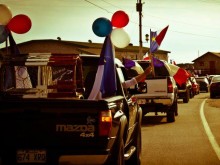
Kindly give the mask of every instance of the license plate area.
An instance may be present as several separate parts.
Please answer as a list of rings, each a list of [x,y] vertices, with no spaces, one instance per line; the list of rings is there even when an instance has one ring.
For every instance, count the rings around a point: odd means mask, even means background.
[[[46,163],[46,161],[47,155],[46,150],[38,150],[26,149],[28,150],[24,149],[26,150],[17,150],[16,154],[17,162],[18,163]]]

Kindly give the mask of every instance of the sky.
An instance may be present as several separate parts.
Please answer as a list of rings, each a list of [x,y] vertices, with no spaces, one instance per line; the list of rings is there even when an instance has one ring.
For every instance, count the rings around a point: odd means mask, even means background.
[[[130,43],[136,46],[139,46],[139,14],[136,10],[136,3],[141,0],[60,0],[0,0],[0,4],[3,4],[9,7],[13,17],[19,14],[26,14],[31,20],[32,25],[30,30],[23,34],[12,33],[16,43],[20,43],[32,40],[47,39],[57,39],[59,36],[62,40],[71,41],[89,42],[87,41],[91,39],[93,43],[104,43],[104,37],[100,37],[95,34],[92,29],[92,25],[97,18],[103,17],[110,20],[116,11],[121,10],[125,12],[129,17],[129,23],[123,28],[128,34],[130,38]],[[169,24],[169,28],[161,44],[159,49],[169,51],[169,60],[173,60],[177,63],[190,63],[195,59],[207,52],[220,52],[220,0],[142,0],[143,5],[142,14],[142,35],[143,47],[149,47],[150,43],[145,40],[145,34],[150,34],[150,30],[159,32]],[[1,43],[0,47],[5,47],[5,43]]]

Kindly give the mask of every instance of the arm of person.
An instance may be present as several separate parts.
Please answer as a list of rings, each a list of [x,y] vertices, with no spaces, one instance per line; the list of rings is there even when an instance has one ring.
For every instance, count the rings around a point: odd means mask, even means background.
[[[137,83],[146,78],[146,76],[150,74],[152,72],[152,68],[150,65],[149,67],[145,69],[145,71],[141,74],[137,75],[135,78],[137,82]]]
[[[146,76],[150,74],[152,72],[152,68],[150,65],[149,67],[145,69],[145,70],[142,74],[138,75],[135,77],[133,77],[133,78],[122,83],[122,84],[124,88],[128,88],[135,85],[142,80],[146,78]]]

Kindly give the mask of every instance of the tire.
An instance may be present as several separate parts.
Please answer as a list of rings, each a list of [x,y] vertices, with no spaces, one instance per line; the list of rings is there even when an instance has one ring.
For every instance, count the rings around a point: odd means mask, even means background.
[[[171,107],[171,110],[174,111],[175,116],[178,116],[178,103],[176,99]]]
[[[175,112],[171,109],[170,108],[167,112],[167,122],[171,123],[169,122],[175,122]]]
[[[215,95],[214,94],[210,92],[210,98],[215,98]]]
[[[190,98],[193,98],[194,96],[194,94],[192,90],[190,90]]]
[[[189,102],[190,94],[188,89],[185,94],[185,97],[183,99],[183,103],[188,103]]]

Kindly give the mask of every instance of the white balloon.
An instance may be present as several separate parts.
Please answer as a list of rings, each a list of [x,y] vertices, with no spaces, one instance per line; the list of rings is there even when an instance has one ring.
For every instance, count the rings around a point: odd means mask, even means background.
[[[0,25],[7,25],[10,20],[11,20],[12,16],[11,9],[10,11],[9,7],[3,4],[0,4]]]
[[[115,46],[119,48],[124,48],[128,46],[130,42],[130,38],[127,32],[122,28],[116,28],[112,30],[111,35],[110,37],[113,44]]]

